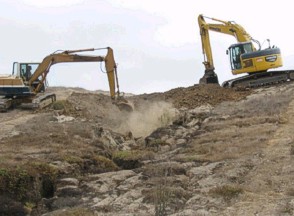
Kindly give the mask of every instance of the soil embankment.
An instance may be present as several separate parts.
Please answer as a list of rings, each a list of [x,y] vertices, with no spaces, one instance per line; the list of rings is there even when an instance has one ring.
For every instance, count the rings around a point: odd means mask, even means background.
[[[107,95],[80,89],[53,88],[49,90],[57,93],[58,101],[50,107],[37,112],[18,110],[13,110],[0,114],[0,215],[156,215],[290,215],[294,214],[293,161],[294,150],[293,139],[293,83],[247,91],[237,91],[233,89],[225,89],[215,85],[197,85],[186,88],[177,88],[166,92],[131,96],[127,98],[135,105],[135,111],[131,113],[121,112],[111,101]]]

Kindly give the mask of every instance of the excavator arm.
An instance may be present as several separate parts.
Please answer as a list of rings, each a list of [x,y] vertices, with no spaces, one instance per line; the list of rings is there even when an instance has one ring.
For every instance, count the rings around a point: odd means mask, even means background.
[[[106,48],[108,50],[106,56],[95,56],[74,54],[87,51],[93,51],[96,49],[70,50],[59,53],[55,53],[45,57],[29,80],[28,84],[32,89],[35,94],[39,93],[45,81],[50,69],[52,65],[59,63],[78,62],[105,62],[105,66],[108,78],[110,93],[111,98],[114,99],[116,95],[115,89],[117,88],[119,96],[119,88],[117,76],[117,69],[116,64],[114,59],[113,50],[109,47]],[[34,88],[32,84],[37,81],[40,83]]]
[[[98,49],[91,48],[93,49],[71,50],[64,51],[60,53],[54,53],[44,58],[43,60],[39,65],[35,72],[28,81],[28,85],[33,93],[34,95],[38,94],[44,85],[47,76],[52,65],[59,63],[80,62],[105,62],[105,67],[108,79],[110,95],[113,100],[114,104],[116,104],[120,110],[129,111],[127,112],[133,111],[133,105],[122,96],[120,95],[118,79],[117,72],[117,68],[112,48],[109,47],[105,48],[98,48],[100,49],[107,49],[107,53],[105,56],[101,56],[81,55],[76,53],[88,51],[94,51]],[[37,85],[32,85],[37,82]]]
[[[205,72],[204,76],[200,79],[200,83],[218,83],[218,79],[216,74],[214,71],[213,55],[212,52],[210,40],[209,31],[212,31],[225,34],[230,35],[236,38],[237,42],[241,43],[244,42],[253,42],[257,43],[260,50],[260,43],[252,38],[246,31],[243,27],[236,23],[231,21],[225,21],[213,18],[206,17],[202,15],[198,15],[198,21],[200,32],[202,45],[202,49],[204,57],[204,61],[203,63],[205,67]],[[212,20],[215,23],[206,23],[205,18]],[[254,51],[257,49],[252,45],[252,51]]]
[[[213,58],[211,46],[210,42],[209,31],[212,31],[230,35],[236,37],[237,41],[242,42],[251,41],[252,37],[247,33],[243,27],[237,24],[232,22],[224,21],[218,19],[205,17],[203,15],[199,15],[198,18],[198,23],[199,25],[202,44],[202,48],[205,61],[203,63],[205,66],[206,70],[214,70]],[[220,23],[221,24],[213,23],[207,23],[204,18],[207,18]]]

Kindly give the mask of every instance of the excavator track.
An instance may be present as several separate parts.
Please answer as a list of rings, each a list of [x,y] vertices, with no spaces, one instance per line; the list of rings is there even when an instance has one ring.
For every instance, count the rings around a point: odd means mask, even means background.
[[[277,71],[263,72],[257,73],[226,81],[222,84],[222,87],[226,87],[230,88],[230,87],[251,88],[272,85],[273,85],[285,82],[294,81],[294,70],[285,70],[281,71]]]
[[[0,112],[5,112],[9,109],[13,107],[15,107],[20,104],[21,104],[22,100],[15,98],[8,98],[2,97],[4,98],[0,98]]]
[[[56,95],[53,93],[45,93],[47,94],[41,94],[36,96],[38,97],[33,97],[32,99],[27,97],[19,98],[1,98],[0,101],[0,112],[5,112],[9,110],[7,109],[18,107],[24,109],[30,109],[34,110],[37,109],[41,109],[51,104],[55,101],[56,101]]]
[[[30,102],[28,103],[22,103],[20,104],[20,108],[25,109],[41,109],[51,104],[56,101],[56,95],[53,93],[47,93],[45,94],[39,95]]]

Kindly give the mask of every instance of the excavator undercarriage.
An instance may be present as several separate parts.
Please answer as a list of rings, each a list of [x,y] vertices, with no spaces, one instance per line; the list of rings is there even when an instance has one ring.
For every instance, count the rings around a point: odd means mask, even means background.
[[[226,81],[221,85],[224,87],[234,87],[251,88],[278,84],[286,82],[294,81],[294,70],[287,70],[283,71],[274,71],[257,73],[249,75],[234,79]]]
[[[28,97],[22,97],[4,98],[6,97],[0,98],[0,112],[5,112],[9,109],[13,108],[30,109],[32,110],[41,109],[51,104],[56,101],[56,95],[53,93],[40,93],[36,96]]]
[[[294,70],[287,70],[283,71],[272,71],[256,73],[247,75],[237,78],[229,80],[223,82],[221,86],[223,87],[230,88],[234,87],[241,88],[252,88],[266,86],[280,84],[282,83],[294,81]],[[205,73],[203,77],[200,79],[199,83],[202,84],[219,84],[218,79],[216,73],[212,72],[208,73]]]

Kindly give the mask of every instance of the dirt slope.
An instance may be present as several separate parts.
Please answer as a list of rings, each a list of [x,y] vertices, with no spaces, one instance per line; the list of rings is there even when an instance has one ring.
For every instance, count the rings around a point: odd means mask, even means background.
[[[292,215],[294,211],[293,161],[294,149],[292,132],[294,119],[293,84],[278,86],[247,91],[236,91],[232,89],[224,89],[215,85],[197,85],[186,88],[173,89],[166,92],[131,96],[127,99],[135,104],[134,113],[121,112],[106,95],[79,89],[52,88],[60,100],[51,107],[37,112],[18,110],[0,114],[0,215],[164,215]]]
[[[248,174],[245,179],[246,183],[245,184],[248,191],[240,200],[228,209],[224,210],[224,215],[294,215],[294,201],[293,197],[294,187],[294,178],[293,174],[294,170],[294,160],[293,162],[294,146],[293,144],[294,138],[293,132],[294,128],[293,124],[294,120],[293,113],[294,115],[294,101],[292,100],[289,105],[287,111],[283,115],[282,125],[277,129],[267,143],[262,152],[262,157],[258,165],[255,170]]]

